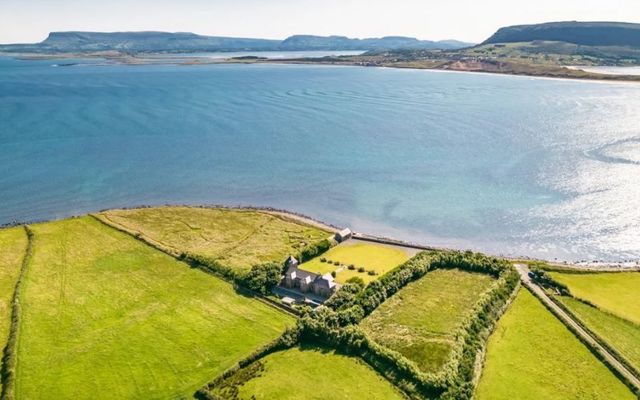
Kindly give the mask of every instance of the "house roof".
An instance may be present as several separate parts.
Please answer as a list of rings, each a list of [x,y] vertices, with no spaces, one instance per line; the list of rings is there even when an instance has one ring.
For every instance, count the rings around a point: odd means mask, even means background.
[[[313,285],[324,288],[332,289],[340,286],[334,282],[334,277],[330,274],[320,275],[307,271],[299,269],[295,266],[290,266],[286,272],[286,276],[293,280],[298,279],[308,284],[313,282]]]
[[[345,228],[337,233],[338,237],[343,239],[348,237],[352,235],[352,231],[348,228]]]
[[[317,277],[314,282],[317,285],[321,287],[331,288],[335,286],[336,285],[333,278],[330,274],[326,274],[326,275]]]
[[[317,274],[299,269],[298,268],[294,266],[290,266],[288,270],[287,271],[287,275],[291,277],[291,279],[294,279],[298,278],[304,281],[309,282],[318,278],[319,277]]]

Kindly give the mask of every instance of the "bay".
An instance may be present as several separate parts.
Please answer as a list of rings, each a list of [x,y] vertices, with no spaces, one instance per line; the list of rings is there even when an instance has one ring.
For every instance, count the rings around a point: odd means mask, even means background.
[[[640,86],[629,83],[603,83],[493,75],[376,68],[286,65],[213,65],[191,66],[153,65],[96,65],[79,59],[72,67],[52,60],[28,61],[0,58],[0,223],[57,218],[115,207],[172,203],[270,206],[288,209],[360,231],[440,246],[487,251],[493,254],[520,255],[572,261],[601,260],[612,262],[640,259]]]

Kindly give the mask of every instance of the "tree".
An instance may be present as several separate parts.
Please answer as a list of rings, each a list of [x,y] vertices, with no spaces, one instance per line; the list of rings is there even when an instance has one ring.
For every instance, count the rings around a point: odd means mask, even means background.
[[[255,265],[251,269],[242,280],[244,286],[252,290],[262,294],[266,294],[275,286],[280,282],[282,265],[275,263],[265,263],[267,264]]]
[[[346,282],[347,284],[351,284],[359,286],[360,288],[364,288],[366,286],[364,281],[361,277],[356,276],[349,278]]]

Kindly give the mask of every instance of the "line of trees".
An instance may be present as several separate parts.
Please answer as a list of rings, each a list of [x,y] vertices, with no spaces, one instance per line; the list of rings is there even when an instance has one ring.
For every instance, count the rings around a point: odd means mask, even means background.
[[[252,368],[263,356],[279,349],[291,347],[299,343],[334,349],[346,354],[360,357],[379,373],[385,377],[412,399],[469,400],[473,394],[477,362],[484,349],[487,339],[519,285],[519,275],[508,261],[469,252],[442,252],[426,251],[419,254],[379,279],[366,286],[355,280],[346,284],[321,307],[313,311],[308,309],[298,321],[296,328],[287,332],[277,346],[268,346],[269,351],[262,351],[239,364],[231,371],[220,376],[198,392],[201,399],[218,400],[213,393],[223,389],[233,393],[233,387],[239,380],[233,378],[242,366]],[[425,373],[414,363],[399,353],[377,343],[358,326],[360,322],[386,300],[408,284],[423,277],[428,272],[439,268],[448,269],[458,268],[467,271],[489,274],[497,279],[494,284],[477,302],[471,314],[454,334],[455,342],[450,359],[438,373]]]
[[[346,353],[358,355],[412,397],[419,398],[437,398],[449,400],[472,399],[477,359],[505,306],[519,284],[519,276],[511,264],[505,260],[485,256],[476,252],[423,252],[376,281],[372,282],[362,291],[358,285],[346,285],[326,303],[327,307],[302,318],[302,339],[335,347]],[[497,279],[492,288],[479,299],[470,316],[455,333],[455,344],[449,362],[437,373],[424,373],[414,363],[398,353],[376,343],[363,332],[357,325],[363,318],[409,283],[421,278],[431,270],[455,268],[473,272],[489,274]]]

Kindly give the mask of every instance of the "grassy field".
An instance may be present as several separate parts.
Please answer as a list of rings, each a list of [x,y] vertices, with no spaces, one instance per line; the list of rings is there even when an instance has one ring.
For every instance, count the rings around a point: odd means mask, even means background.
[[[7,341],[10,326],[11,310],[11,301],[14,291],[15,285],[19,275],[23,257],[27,246],[27,235],[22,227],[15,228],[5,229],[0,230],[0,350],[3,349]],[[2,388],[2,383],[0,380],[0,392]]]
[[[130,230],[140,232],[143,236],[179,252],[187,252],[212,258],[227,266],[247,270],[254,265],[271,261],[282,262],[291,254],[296,255],[302,247],[308,244],[315,243],[330,236],[329,232],[297,222],[293,220],[259,211],[179,207],[160,207],[129,210],[113,210],[99,214]]]
[[[197,388],[263,344],[277,337],[293,319],[253,299],[237,295],[230,284],[191,268],[125,234],[108,227],[89,217],[32,226],[35,232],[34,253],[23,288],[24,297],[18,355],[16,394],[19,399],[146,399],[189,398]]]
[[[453,334],[478,300],[479,296],[489,288],[494,279],[486,275],[455,270],[435,270],[419,280],[410,284],[389,299],[362,322],[362,327],[374,340],[402,354],[414,362],[425,372],[437,372],[449,357],[453,340]]]
[[[404,398],[390,383],[378,375],[368,366],[358,359],[342,355],[327,350],[294,348],[288,350],[272,354],[255,364],[243,370],[228,381],[237,384],[238,394],[234,398],[229,390],[216,393],[225,399],[262,400],[317,400],[338,399],[361,400],[399,400]]]
[[[557,298],[592,330],[612,346],[627,359],[636,369],[640,370],[640,325],[628,321],[609,313],[603,311],[570,297],[562,296]]]
[[[477,391],[477,400],[508,400],[512,399],[525,400],[565,400],[602,399],[633,400],[637,398],[603,364],[592,355],[588,349],[527,290],[522,289],[508,311],[501,319],[495,331],[489,340],[485,366]]]
[[[300,268],[311,272],[323,274],[338,270],[336,277],[336,281],[343,283],[353,276],[359,276],[367,283],[380,277],[380,276],[403,263],[416,253],[416,251],[400,248],[395,246],[391,246],[354,240],[349,240],[327,251],[323,255],[301,265]],[[357,267],[364,267],[366,271],[374,270],[377,275],[370,275],[366,272],[358,272]],[[347,268],[351,263],[357,269],[351,270]],[[328,262],[321,262],[321,258],[325,258]],[[336,261],[341,265],[334,265]]]
[[[577,274],[550,272],[551,276],[558,281],[568,286],[573,296],[582,299],[589,301],[604,310],[640,325],[640,272],[607,273]]]

